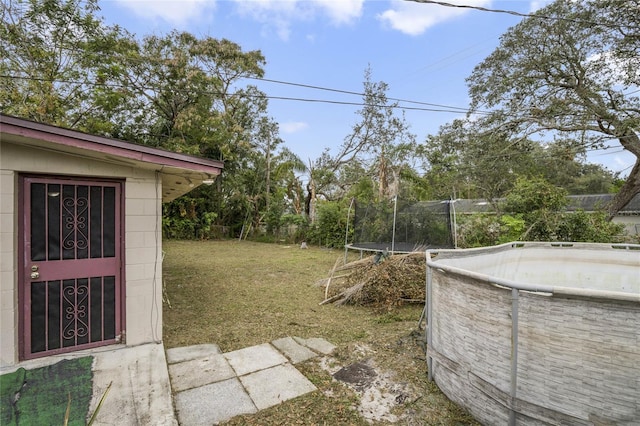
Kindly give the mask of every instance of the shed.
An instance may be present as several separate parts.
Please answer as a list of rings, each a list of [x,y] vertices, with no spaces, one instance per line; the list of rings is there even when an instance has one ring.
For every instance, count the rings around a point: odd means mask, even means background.
[[[162,340],[162,203],[170,201],[204,183],[211,183],[222,172],[222,162],[175,153],[0,114],[0,367],[11,366],[25,360],[109,345],[136,345]]]

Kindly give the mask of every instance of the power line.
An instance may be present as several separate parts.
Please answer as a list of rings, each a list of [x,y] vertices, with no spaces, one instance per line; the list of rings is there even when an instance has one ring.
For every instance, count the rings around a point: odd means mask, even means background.
[[[404,106],[398,106],[399,109],[432,111],[435,112],[453,112],[466,113],[470,111],[469,108],[404,99],[391,97],[387,97],[387,100],[417,105],[421,105],[435,108],[419,108]],[[241,78],[272,83],[300,87],[351,95],[364,96],[365,94],[361,92],[352,91],[337,89],[314,85],[299,83],[249,76]],[[362,106],[366,103],[344,102],[328,100],[280,97],[274,96],[264,96],[269,99],[332,103],[333,104],[356,105]],[[100,85],[109,86],[109,84],[59,80],[39,79],[35,77],[29,77],[5,75],[0,75],[2,78],[25,79],[54,82],[80,84]],[[142,62],[148,59],[162,65],[170,66],[174,66],[171,61],[160,58],[136,58],[128,56],[124,59],[127,61]],[[74,49],[62,47],[60,49],[74,53],[78,53],[79,49]],[[482,114],[488,114],[488,111],[473,111]],[[123,87],[125,86],[114,84],[110,84],[114,87]]]
[[[328,100],[304,98],[286,97],[265,95],[265,98],[272,100],[282,100],[306,102],[317,103],[322,103],[342,105],[364,106],[379,107],[390,107],[396,109],[419,111],[433,112],[464,113],[469,112],[469,110],[455,109],[437,108],[416,107],[397,105],[396,106],[390,105],[372,104],[368,103]],[[450,107],[454,108],[458,107]]]
[[[345,94],[361,96],[365,95],[364,93],[324,87],[300,83],[289,82],[271,79],[255,77],[248,77],[246,78],[266,82],[280,84],[313,89]],[[415,101],[391,97],[387,97],[388,100],[398,102],[441,108],[449,110],[458,110],[461,112],[468,112],[469,108],[465,108],[447,105],[437,104],[419,101]],[[413,109],[408,107],[405,109]]]
[[[253,95],[249,93],[235,93],[226,94],[231,97],[236,96],[243,96],[253,98],[261,97],[271,100],[280,100],[341,105],[383,107],[390,107],[395,109],[419,111],[453,113],[459,114],[469,112],[469,109],[465,109],[458,107],[426,103],[414,101],[404,101],[402,102],[436,106],[439,108],[418,107],[395,105],[369,104],[370,103],[342,101],[323,99],[303,98],[267,95]],[[126,88],[126,85],[114,83],[102,83],[86,81],[41,78],[37,77],[9,75],[1,74],[0,78],[36,81],[94,86],[116,88]],[[226,95],[221,92],[207,91],[200,91],[200,93],[218,96]],[[154,90],[154,87],[139,86],[140,89],[147,90]],[[174,92],[192,93],[186,90],[173,89]],[[486,114],[486,112],[478,112],[481,114]]]
[[[255,95],[245,92],[225,93],[217,91],[211,91],[201,90],[199,93],[221,97],[225,95],[229,97],[240,96],[251,98],[262,98],[272,100],[279,100],[352,106],[366,106],[380,108],[390,108],[402,110],[429,112],[460,114],[472,112],[481,115],[491,115],[492,111],[486,111],[466,109],[459,107],[393,98],[386,98],[402,102],[423,105],[425,107],[416,107],[401,105],[372,104],[370,103],[308,98],[266,95],[267,94]],[[69,80],[47,78],[28,76],[18,76],[14,75],[0,74],[0,78],[70,84],[84,85],[98,87],[121,88],[127,88],[125,84],[111,83],[103,83],[87,81]],[[253,79],[268,82],[304,87],[333,92],[357,95],[362,96],[362,93],[322,87],[305,84],[288,82],[252,77],[246,77]],[[156,88],[148,86],[138,86],[138,89],[152,91]],[[174,87],[173,91],[179,93],[192,93],[192,91],[176,89]],[[618,139],[612,136],[602,139]]]
[[[82,82],[82,81],[49,79],[43,78],[6,75],[0,74],[0,78],[19,79],[24,80],[53,82],[94,86],[122,88],[126,85],[114,83]],[[343,105],[384,107],[388,107],[388,105],[375,105],[353,102],[291,97],[271,96],[265,95],[264,97],[268,99],[296,101],[303,102],[312,102]],[[432,112],[460,113],[464,111],[443,109],[416,107],[407,107],[396,106],[392,108]],[[598,154],[604,155],[620,153],[627,151],[618,147],[607,146],[600,148],[586,148],[583,152],[605,151],[611,149],[617,149],[613,152]],[[222,92],[202,91],[200,93],[222,96]],[[510,153],[508,154],[502,154],[500,158],[522,155],[522,153]],[[242,93],[241,96],[254,97],[260,97],[260,95],[253,95],[246,93]],[[153,90],[153,88],[141,86],[140,89],[149,90]],[[293,83],[288,84],[312,87],[312,86]],[[345,93],[359,94],[356,92],[341,91]],[[430,105],[438,105],[418,102],[414,103]],[[228,96],[234,96],[239,95],[238,93],[233,93]],[[614,137],[606,137],[605,139],[617,139]],[[182,90],[173,90],[177,92],[187,92]],[[271,82],[279,82],[276,79]],[[415,101],[405,101],[409,103]],[[334,91],[332,88],[327,90]],[[629,168],[620,171],[623,172]]]
[[[479,54],[487,48],[477,49],[475,48],[484,44],[487,40],[496,39],[500,34],[495,34],[479,42],[443,57],[412,71],[408,71],[401,76],[391,81],[395,88],[396,86],[395,82],[400,79],[405,79],[410,76],[420,73],[429,72],[433,70],[440,70],[463,60]]]
[[[593,21],[587,20],[545,15],[534,13],[523,13],[511,10],[486,8],[479,6],[455,4],[441,1],[431,0],[404,0],[406,1],[410,1],[418,3],[439,5],[439,6],[455,8],[470,9],[486,12],[509,14],[514,16],[547,20],[563,21],[571,23],[587,24],[594,26],[602,26],[615,29],[621,29],[619,25],[610,24],[605,22]]]
[[[464,113],[470,112],[469,108],[403,99],[387,97],[388,100],[392,101],[425,106],[435,108],[419,108],[404,106],[397,106],[398,109],[437,112]],[[241,78],[279,84],[307,88],[345,94],[360,96],[364,96],[364,93],[352,91],[330,88],[321,86],[270,79],[250,76]],[[328,100],[296,98],[292,98],[272,96],[264,96],[268,99],[300,101],[363,106],[367,104],[363,103],[349,102],[344,102]],[[145,58],[126,55],[123,60],[141,63],[152,61],[151,62],[171,67],[176,66],[170,60],[161,58]],[[104,83],[98,83],[71,81],[39,79],[41,81],[81,84],[110,86]],[[61,46],[60,49],[74,54],[83,53],[79,49]],[[9,78],[39,80],[35,77],[31,77],[0,75],[0,77]],[[489,111],[473,111],[482,114],[489,114]],[[112,84],[113,87],[125,87],[122,85]],[[145,90],[150,88],[143,87]]]

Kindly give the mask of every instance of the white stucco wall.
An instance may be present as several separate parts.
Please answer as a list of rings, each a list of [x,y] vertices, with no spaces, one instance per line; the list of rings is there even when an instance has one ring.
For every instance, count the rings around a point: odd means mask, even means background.
[[[133,167],[99,161],[0,142],[0,326],[0,368],[18,363],[18,293],[17,282],[18,254],[17,231],[18,217],[17,206],[18,174],[22,172],[47,174],[53,176],[62,175],[124,179],[125,213],[125,290],[126,300],[125,325],[127,346],[162,340],[162,247],[161,224],[161,181],[154,170],[143,170]]]
[[[619,215],[613,218],[613,223],[624,224],[626,233],[631,237],[640,238],[640,216],[636,215]]]

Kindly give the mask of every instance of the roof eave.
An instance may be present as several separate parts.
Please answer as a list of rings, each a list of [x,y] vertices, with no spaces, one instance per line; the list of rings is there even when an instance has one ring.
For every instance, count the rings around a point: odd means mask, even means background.
[[[205,181],[210,181],[220,174],[224,166],[223,162],[168,151],[77,131],[0,114],[0,133],[11,136],[9,141],[42,149],[48,149],[71,154],[84,154],[89,157],[105,161],[113,161],[135,166],[154,169],[162,175],[163,191],[162,196],[164,202],[170,201],[194,189]]]

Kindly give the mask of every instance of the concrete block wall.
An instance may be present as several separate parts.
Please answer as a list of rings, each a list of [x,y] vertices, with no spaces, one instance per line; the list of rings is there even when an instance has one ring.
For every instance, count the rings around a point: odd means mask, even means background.
[[[132,345],[162,340],[162,226],[161,189],[154,175],[127,178],[125,191],[126,195],[125,205],[126,217],[125,221],[126,297],[126,343]]]
[[[124,180],[125,208],[125,266],[125,311],[126,344],[133,345],[162,340],[162,257],[161,178],[152,170],[147,170],[15,145],[3,142],[0,154],[0,341],[0,368],[18,363],[18,300],[17,275],[18,255],[17,251],[18,191],[18,173],[33,173],[57,176],[61,175],[110,178]]]
[[[17,226],[15,219],[14,210],[17,203],[15,192],[16,185],[13,171],[0,168],[0,367],[13,364],[17,356],[16,350],[18,333],[17,320],[17,287],[16,283],[17,277],[17,260],[15,254],[15,248],[17,244],[16,230]]]

